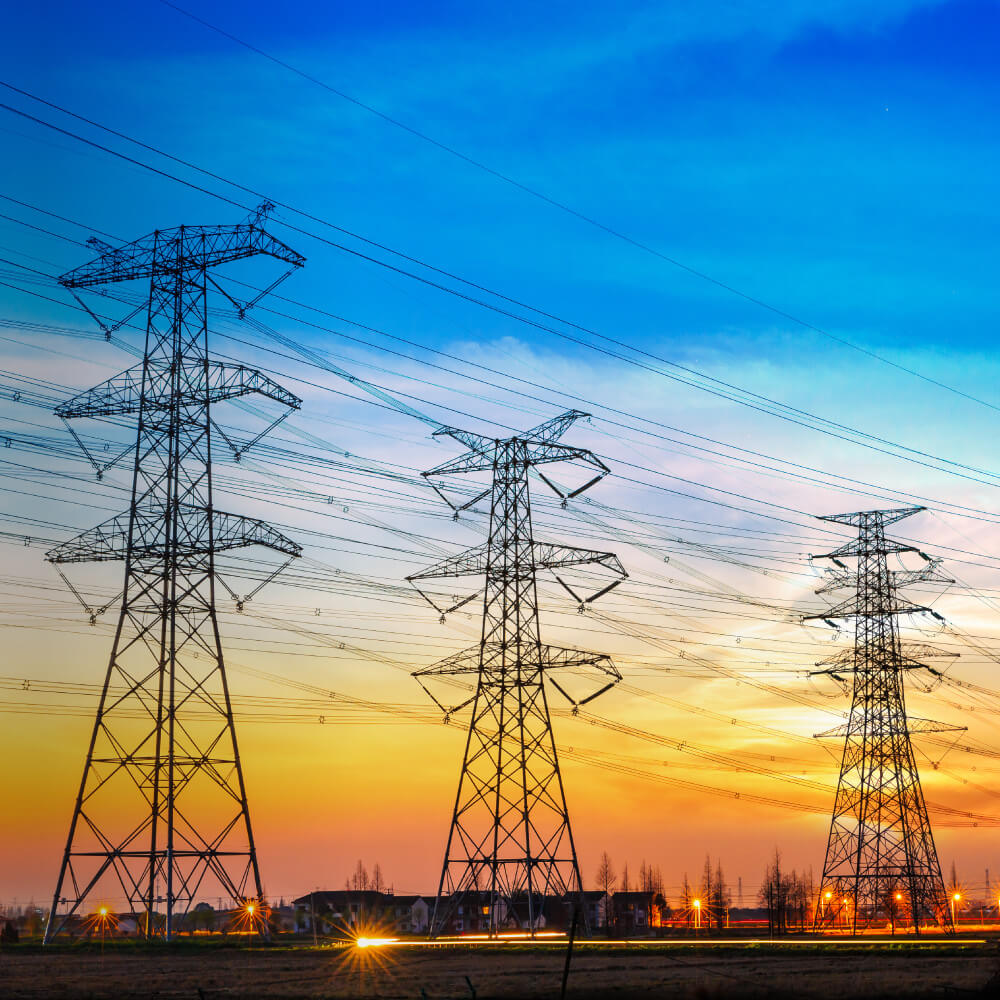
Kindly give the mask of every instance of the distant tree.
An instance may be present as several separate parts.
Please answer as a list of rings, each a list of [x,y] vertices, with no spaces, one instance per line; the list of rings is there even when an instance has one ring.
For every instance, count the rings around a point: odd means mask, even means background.
[[[607,936],[611,936],[614,921],[612,895],[617,881],[612,860],[608,852],[604,851],[601,857],[596,877],[597,884],[604,894],[604,922]]]
[[[731,892],[726,882],[720,859],[717,861],[711,884],[710,902],[712,915],[717,930],[722,930],[726,923],[726,915],[732,903],[732,897]]]
[[[663,922],[670,917],[670,910],[665,895],[664,882],[660,866],[648,865],[646,869],[644,881],[644,891],[651,897],[649,919],[651,926],[662,926]],[[657,917],[654,921],[654,910]]]
[[[808,884],[804,876],[800,876],[794,869],[788,877],[784,897],[786,930],[793,925],[797,925],[800,931],[805,930],[810,898]]]
[[[662,895],[665,893],[665,887],[661,867],[658,865],[653,869],[651,890]]]
[[[621,918],[622,930],[623,935],[627,936],[630,925],[630,919],[628,895],[630,891],[630,881],[628,864],[623,865],[622,882],[622,890],[623,898]]]
[[[759,895],[760,903],[766,907],[768,916],[769,931],[772,935],[785,933],[786,923],[787,894],[790,887],[788,878],[782,873],[780,851],[776,848],[772,862],[767,867]]]
[[[703,909],[707,907],[711,906],[713,891],[713,871],[710,856],[706,853],[699,890],[699,896],[701,900]]]
[[[367,891],[369,887],[369,874],[361,859],[358,859],[355,870],[349,881],[350,881],[349,888],[354,891]]]
[[[687,873],[685,872],[683,877],[683,881],[681,893],[681,907],[686,916],[686,920],[689,927],[693,924],[693,898]]]
[[[16,944],[19,940],[19,934],[15,923],[11,920],[5,920],[0,931],[0,944]]]
[[[951,864],[950,883],[951,892],[953,893],[957,890],[959,883],[955,861],[953,860]]]
[[[385,892],[386,886],[380,865],[377,861],[373,867],[371,882],[371,889],[380,893]]]
[[[191,913],[193,929],[202,929],[209,932],[214,930],[216,921],[216,913],[212,906],[205,901],[196,905]]]
[[[40,935],[43,927],[43,912],[31,902],[25,909],[23,917],[23,926],[26,934],[31,937]]]
[[[758,899],[767,908],[770,933],[775,934],[785,934],[791,929],[805,930],[810,918],[810,912],[815,891],[811,872],[801,875],[794,869],[790,872],[782,869],[780,852],[776,849],[772,862],[768,865]]]

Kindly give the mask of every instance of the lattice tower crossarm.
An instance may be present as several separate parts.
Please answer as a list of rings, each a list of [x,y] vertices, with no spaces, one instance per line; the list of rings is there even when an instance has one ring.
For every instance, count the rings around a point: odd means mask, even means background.
[[[583,701],[596,697],[621,677],[607,656],[548,646],[541,642],[536,574],[539,569],[597,565],[610,569],[619,583],[626,574],[613,554],[538,543],[533,537],[528,474],[533,465],[577,459],[597,470],[596,482],[608,469],[589,452],[556,444],[558,438],[581,414],[573,411],[521,435],[498,441],[450,428],[441,431],[468,446],[470,452],[425,474],[432,482],[448,474],[488,470],[493,481],[485,492],[491,503],[488,543],[409,578],[416,587],[427,579],[484,575],[482,632],[479,645],[414,674],[421,683],[434,676],[475,675],[475,692],[462,767],[431,926],[431,936],[439,935],[462,913],[463,930],[483,929],[492,935],[511,925],[536,932],[546,907],[576,906],[583,922],[582,885],[545,690],[546,675],[558,668],[596,668],[606,684]],[[453,505],[457,512],[471,504]]]
[[[806,617],[810,619],[853,618],[855,625],[854,648],[830,659],[829,674],[853,674],[852,704],[846,724],[822,735],[843,738],[843,754],[815,918],[816,928],[847,928],[853,933],[887,922],[894,929],[912,927],[917,934],[926,922],[953,931],[952,918],[911,742],[911,732],[957,728],[907,718],[903,682],[905,671],[925,666],[904,653],[899,636],[898,615],[931,610],[900,598],[897,587],[920,581],[948,581],[938,571],[937,564],[914,547],[886,538],[885,526],[919,511],[922,507],[886,511],[867,511],[824,518],[858,527],[858,537],[826,556],[841,568],[833,582],[854,587],[854,595],[827,612]],[[921,570],[889,571],[887,554],[917,552],[927,563]],[[849,572],[844,559],[856,559],[856,572]]]
[[[121,610],[46,930],[46,942],[73,928],[94,901],[120,900],[137,916],[142,933],[171,938],[196,900],[220,897],[252,914],[263,912],[263,894],[218,625],[215,598],[215,553],[257,543],[294,558],[300,547],[263,522],[215,509],[212,484],[212,404],[252,392],[297,409],[300,400],[256,371],[210,360],[206,311],[208,271],[223,263],[261,254],[281,260],[292,269],[304,260],[254,223],[231,226],[187,227],[157,232],[118,249],[106,248],[99,258],[59,279],[70,290],[134,279],[149,280],[147,332],[143,364],[64,404],[56,410],[63,419],[138,415],[130,510],[50,551],[47,558],[54,563],[123,559],[125,576]]]

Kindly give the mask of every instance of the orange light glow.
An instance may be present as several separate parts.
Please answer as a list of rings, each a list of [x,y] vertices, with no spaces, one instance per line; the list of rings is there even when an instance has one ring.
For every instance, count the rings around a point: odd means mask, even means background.
[[[102,917],[106,917],[108,913],[108,909],[105,905],[99,908],[99,915]]]
[[[961,897],[960,893],[955,893],[953,896],[953,900],[957,902],[961,899]]]
[[[399,940],[395,938],[373,938],[361,937],[356,940],[356,945],[360,948],[377,947],[395,943]]]
[[[902,894],[898,892],[897,891],[895,899],[898,901],[902,899]]]
[[[697,899],[693,901],[693,904],[695,908],[700,908],[701,902],[701,901]]]
[[[827,891],[824,897],[828,900],[832,898],[832,892],[828,891]]]

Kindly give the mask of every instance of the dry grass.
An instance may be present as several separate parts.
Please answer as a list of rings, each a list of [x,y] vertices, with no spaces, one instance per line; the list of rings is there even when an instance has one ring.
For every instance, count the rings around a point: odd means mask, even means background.
[[[9,948],[0,953],[0,993],[7,1000],[48,997],[129,1000],[184,997],[192,1000],[377,997],[439,1000],[559,997],[565,951],[562,947],[446,948],[211,948],[183,945],[169,948],[108,947],[103,956],[95,948]],[[993,944],[985,946],[822,948],[715,948],[639,947],[612,949],[586,944],[574,953],[566,999],[664,997],[709,1000],[738,997],[825,998],[886,998],[1000,996],[1000,953]]]

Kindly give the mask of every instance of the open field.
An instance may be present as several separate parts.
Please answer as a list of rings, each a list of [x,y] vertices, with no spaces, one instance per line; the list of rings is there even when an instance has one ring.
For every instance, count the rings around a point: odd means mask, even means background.
[[[141,998],[306,998],[380,997],[420,1000],[559,997],[566,945],[447,946],[395,945],[380,947],[210,947],[183,945],[169,948],[122,947],[68,946],[43,950],[34,946],[17,946],[0,951],[0,984],[7,1000],[47,997],[130,1000]],[[574,951],[566,996],[572,998],[690,997],[700,999],[738,997],[855,998],[993,996],[1000,992],[1000,952],[996,941],[963,942],[738,944],[632,943],[620,947],[585,942]]]

